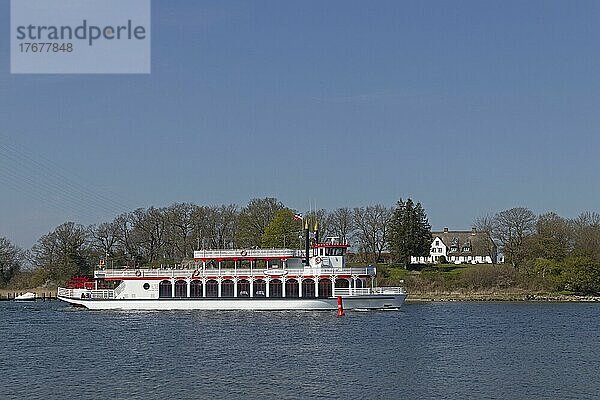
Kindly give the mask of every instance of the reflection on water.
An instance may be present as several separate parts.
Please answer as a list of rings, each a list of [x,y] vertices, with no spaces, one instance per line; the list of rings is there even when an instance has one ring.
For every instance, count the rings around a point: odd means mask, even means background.
[[[158,399],[198,398],[291,399],[303,398],[443,399],[486,398],[509,399],[593,399],[600,393],[600,379],[597,369],[600,358],[600,304],[446,303],[407,305],[397,312],[348,313],[344,318],[337,318],[334,312],[123,312],[76,309],[59,302],[16,303],[0,302],[0,339],[2,343],[0,398],[71,398],[81,399],[120,398]]]

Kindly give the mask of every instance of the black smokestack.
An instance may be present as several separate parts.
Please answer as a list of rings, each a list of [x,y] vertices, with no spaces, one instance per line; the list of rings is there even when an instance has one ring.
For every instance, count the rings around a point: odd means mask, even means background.
[[[305,224],[305,265],[308,266],[309,264],[309,252],[310,242],[309,233],[309,229],[308,220]]]

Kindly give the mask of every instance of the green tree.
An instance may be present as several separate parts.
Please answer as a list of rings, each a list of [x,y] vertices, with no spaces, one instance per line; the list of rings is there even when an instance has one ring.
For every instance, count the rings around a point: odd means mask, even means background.
[[[66,222],[58,227],[53,231],[41,237],[32,249],[34,263],[42,272],[44,283],[49,282],[59,284],[65,281],[74,275],[79,275],[90,274],[93,270],[88,243],[90,235],[86,228],[72,222]]]
[[[262,236],[261,243],[262,247],[290,248],[299,248],[301,242],[298,237],[302,232],[302,221],[298,220],[294,220],[294,212],[289,209],[284,209],[276,212],[274,217],[270,224],[266,227]]]
[[[247,206],[242,209],[239,215],[236,233],[236,245],[239,247],[249,247],[260,246],[262,242],[262,237],[266,228],[274,218],[277,211],[284,209],[283,204],[274,198],[266,198],[262,199],[251,199]]]
[[[24,253],[20,248],[13,244],[5,237],[0,237],[0,287],[5,287],[21,269],[22,264],[24,257]]]
[[[410,263],[410,256],[425,256],[429,255],[432,238],[431,233],[431,227],[429,223],[424,209],[420,203],[414,204],[413,200],[409,198],[405,201],[399,200],[391,218],[390,225],[389,246],[396,260],[402,263],[406,266]]]
[[[600,262],[597,261],[590,257],[582,256],[571,256],[564,259],[563,266],[562,278],[566,289],[582,293],[600,293]]]
[[[534,259],[541,258],[549,260],[561,260],[565,258],[571,250],[573,246],[573,231],[572,224],[567,220],[552,212],[539,216],[536,225],[536,232],[531,236],[524,239],[523,244],[526,253],[528,257]]]

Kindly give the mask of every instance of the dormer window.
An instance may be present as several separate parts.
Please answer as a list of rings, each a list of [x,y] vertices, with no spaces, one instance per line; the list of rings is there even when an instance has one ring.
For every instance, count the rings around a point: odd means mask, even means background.
[[[470,252],[471,250],[471,245],[470,241],[467,241],[463,246],[462,251],[465,252]]]
[[[457,237],[454,237],[452,240],[450,250],[450,252],[458,252],[459,250],[459,241]]]

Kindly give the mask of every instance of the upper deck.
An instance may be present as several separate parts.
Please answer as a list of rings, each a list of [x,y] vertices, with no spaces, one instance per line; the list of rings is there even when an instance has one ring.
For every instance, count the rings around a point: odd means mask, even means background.
[[[285,260],[292,258],[301,258],[305,256],[305,250],[285,249],[212,249],[210,250],[198,250],[194,251],[194,260],[259,260],[270,260],[274,259]]]
[[[126,279],[154,279],[177,278],[194,278],[199,279],[211,277],[234,277],[247,278],[254,277],[256,278],[269,276],[274,277],[278,276],[295,277],[340,276],[374,276],[376,272],[375,267],[346,267],[342,268],[326,267],[303,267],[271,268],[267,269],[263,268],[204,268],[200,267],[196,269],[112,269],[96,270],[94,273],[94,278],[101,279],[115,280]]]

